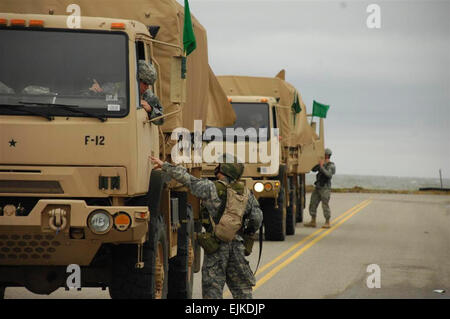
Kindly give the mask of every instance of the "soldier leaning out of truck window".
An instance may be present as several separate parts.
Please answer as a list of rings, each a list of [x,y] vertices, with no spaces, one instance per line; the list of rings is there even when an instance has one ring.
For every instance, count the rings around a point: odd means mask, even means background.
[[[163,115],[163,108],[157,96],[153,92],[150,87],[151,85],[152,87],[157,77],[157,72],[153,65],[150,64],[143,60],[139,60],[138,65],[138,69],[140,84],[139,88],[140,92],[141,100],[141,106],[148,112],[150,120]],[[89,90],[96,93],[100,93],[113,94],[114,90],[122,84],[107,83],[102,86],[94,79],[94,83]],[[156,125],[161,125],[164,123],[164,119],[162,118],[153,122]]]

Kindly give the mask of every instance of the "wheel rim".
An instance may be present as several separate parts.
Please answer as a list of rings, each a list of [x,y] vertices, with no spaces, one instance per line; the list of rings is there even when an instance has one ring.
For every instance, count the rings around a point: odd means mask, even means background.
[[[164,272],[164,266],[163,262],[164,254],[162,243],[158,243],[157,251],[155,269],[155,299],[162,299],[164,284],[165,275]]]

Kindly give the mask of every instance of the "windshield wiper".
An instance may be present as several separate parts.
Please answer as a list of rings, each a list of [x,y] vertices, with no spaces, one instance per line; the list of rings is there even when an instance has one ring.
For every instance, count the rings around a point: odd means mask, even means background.
[[[42,113],[37,111],[31,110],[27,108],[23,105],[8,105],[2,104],[1,103],[0,108],[4,108],[12,110],[16,110],[20,112],[24,112],[30,115],[33,115],[43,117],[49,120],[49,121],[53,121],[54,119],[55,118],[47,113]]]
[[[107,118],[84,110],[80,110],[78,105],[74,105],[58,104],[49,103],[31,102],[19,101],[20,104],[25,105],[47,106],[50,107],[57,107],[76,113],[87,115],[87,116],[99,119],[102,122],[106,122]]]

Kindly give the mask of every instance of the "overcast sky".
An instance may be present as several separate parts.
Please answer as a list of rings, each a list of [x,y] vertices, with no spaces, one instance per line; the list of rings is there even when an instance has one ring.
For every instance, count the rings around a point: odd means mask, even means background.
[[[331,106],[325,125],[326,145],[333,150],[338,173],[349,174],[428,177],[438,177],[438,169],[442,168],[444,177],[450,178],[450,1],[343,1],[221,0],[189,0],[191,11],[207,29],[210,64],[217,75],[229,74],[263,76],[275,76],[282,68],[286,69],[286,79],[300,91],[310,113],[313,99]],[[368,29],[366,22],[368,15],[366,8],[373,2],[381,7],[381,29]]]

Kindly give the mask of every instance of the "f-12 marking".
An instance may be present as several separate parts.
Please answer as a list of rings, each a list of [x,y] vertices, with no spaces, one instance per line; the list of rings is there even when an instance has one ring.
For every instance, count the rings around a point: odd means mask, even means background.
[[[89,136],[85,136],[85,145],[89,145],[87,144],[92,143],[96,145],[97,146],[104,146],[105,144],[105,137],[103,136],[97,136],[93,137]]]

